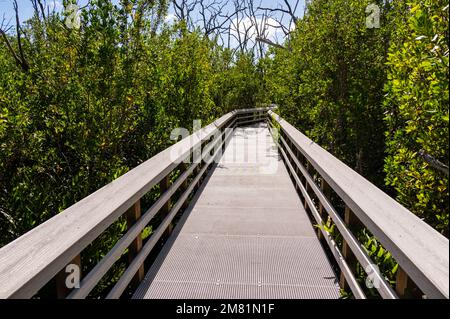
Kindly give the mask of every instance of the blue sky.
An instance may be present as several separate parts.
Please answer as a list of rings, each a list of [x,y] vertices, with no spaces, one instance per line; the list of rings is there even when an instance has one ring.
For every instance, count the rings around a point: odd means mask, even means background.
[[[7,22],[10,21],[10,25],[15,25],[14,13],[12,0],[0,0],[0,23],[4,16]],[[30,0],[17,0],[18,3],[20,20],[24,21],[31,17],[33,13],[33,9]],[[283,34],[280,29],[270,28],[267,31],[266,37],[277,42],[283,42]],[[284,2],[283,0],[254,0],[255,6],[259,6],[261,2],[261,7],[268,7],[275,8]],[[58,12],[63,9],[62,0],[41,0],[51,9],[55,8]],[[301,0],[296,12],[297,16],[301,16],[304,9],[304,0]],[[173,18],[173,12],[171,8],[169,8],[169,13],[166,20],[170,22]],[[83,6],[90,0],[78,0],[79,6]],[[229,5],[227,6],[230,11],[232,11],[233,1],[228,1]],[[292,6],[295,4],[296,0],[289,0]],[[241,23],[250,23],[250,21],[244,21]],[[117,0],[113,2],[119,2]]]
[[[13,24],[15,23],[14,19],[13,0],[0,0],[0,20],[4,15],[7,20],[11,19],[11,23]],[[22,21],[27,19],[31,17],[33,13],[33,9],[29,0],[17,0],[19,11],[19,16]],[[55,0],[47,0],[47,5],[52,9],[52,4],[57,6],[61,6],[61,1]]]

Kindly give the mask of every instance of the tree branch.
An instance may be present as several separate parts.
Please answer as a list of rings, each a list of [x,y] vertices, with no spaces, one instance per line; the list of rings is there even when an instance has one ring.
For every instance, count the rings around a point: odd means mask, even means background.
[[[448,176],[449,176],[449,167],[438,160],[436,159],[432,156],[424,151],[425,150],[420,150],[418,153],[419,156],[427,163],[432,167],[444,173]]]
[[[258,41],[266,44],[272,46],[282,49],[289,50],[288,48],[284,46],[277,43],[271,41],[271,40],[264,38],[260,37],[256,37],[256,41]]]

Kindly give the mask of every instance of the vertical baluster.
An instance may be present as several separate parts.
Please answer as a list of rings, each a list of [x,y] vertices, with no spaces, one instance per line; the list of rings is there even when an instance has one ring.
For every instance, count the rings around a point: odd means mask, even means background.
[[[321,180],[321,190],[325,197],[329,200],[330,198],[331,193],[331,189],[327,182],[322,177]],[[327,224],[329,218],[327,213],[322,203],[322,202],[319,201],[319,213],[324,223]],[[320,229],[318,229],[318,236],[320,240],[324,239],[323,235]]]
[[[302,175],[300,170],[296,163],[292,164],[294,165],[296,174],[300,179],[301,182],[302,180]],[[294,148],[293,151],[297,160],[300,161],[300,151],[296,148]],[[300,189],[299,184],[298,186],[296,182],[295,188],[296,187],[297,192],[300,193]]]
[[[128,230],[138,221],[141,216],[140,199],[134,205],[129,208],[125,214],[127,225]],[[142,238],[141,231],[133,241],[128,248],[128,262],[131,263],[140,251],[142,248]],[[142,264],[139,268],[137,272],[132,281],[133,285],[136,285],[142,281],[144,277],[144,265]]]
[[[160,185],[160,189],[161,195],[170,187],[170,176],[168,175],[162,179],[159,184]],[[161,209],[160,211],[164,217],[169,213],[171,206],[171,200],[169,199],[164,205]],[[163,237],[167,238],[171,233],[173,229],[173,225],[171,221]]]
[[[314,180],[313,172],[313,168],[309,161],[307,161],[306,168],[307,171],[311,178]],[[305,180],[305,186],[306,192],[309,196],[310,192],[310,188],[309,184],[306,180],[306,177]],[[306,199],[305,197],[304,205],[305,209],[308,209],[308,204]]]
[[[420,290],[410,278],[406,272],[399,266],[397,270],[396,279],[396,285],[395,289],[397,294],[400,298],[420,298],[424,297]]]
[[[187,177],[183,182],[180,187],[182,191],[185,191],[188,187],[188,178],[190,177]],[[185,163],[182,163],[180,167],[181,167],[181,173],[182,173],[189,169],[189,164]],[[185,202],[183,204],[181,209],[186,209],[189,203],[189,198],[187,198]]]
[[[342,253],[343,256],[349,266],[351,270],[355,275],[357,266],[357,259],[346,242],[347,241],[343,240]],[[361,225],[359,221],[352,211],[345,205],[345,213],[344,220],[346,225],[351,229],[355,230]],[[341,271],[340,278],[340,287],[348,291],[349,287],[344,275]]]
[[[283,148],[285,152],[286,156],[286,162],[292,163],[293,161],[290,154],[288,150],[288,148],[292,149],[291,142],[285,135],[283,137],[286,142],[285,146],[282,141],[280,141]],[[288,175],[292,178],[293,176],[292,171],[289,169],[287,169],[288,173]]]
[[[225,151],[226,145],[225,136],[226,138],[226,127],[228,126],[224,126],[224,127],[221,131],[221,136],[222,146],[221,144],[222,152],[222,157]]]

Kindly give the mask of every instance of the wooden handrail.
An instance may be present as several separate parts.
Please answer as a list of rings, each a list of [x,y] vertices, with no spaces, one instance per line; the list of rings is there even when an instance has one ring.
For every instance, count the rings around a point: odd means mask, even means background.
[[[449,262],[449,241],[444,237],[386,194],[308,138],[283,119],[273,112],[273,108],[235,110],[170,147],[104,187],[0,249],[0,298],[28,298],[33,296],[68,264],[78,259],[81,252],[121,216],[127,213],[131,207],[139,207],[139,200],[170,173],[199,146],[209,142],[207,151],[215,151],[213,158],[219,155],[217,146],[223,148],[231,134],[226,128],[270,119],[269,123],[276,122],[280,128],[278,143],[280,152],[308,208],[319,225],[323,225],[329,216],[342,236],[347,250],[342,252],[331,235],[322,228],[318,231],[329,246],[347,284],[357,298],[366,298],[354,274],[353,261],[349,259],[349,251],[362,266],[381,282],[378,291],[383,298],[395,298],[399,297],[379,272],[354,234],[350,231],[347,219],[340,215],[327,197],[324,187],[332,189],[346,205],[346,214],[355,216],[381,243],[392,255],[400,266],[397,287],[404,288],[408,280],[412,280],[428,298],[448,298]],[[185,206],[187,199],[208,169],[210,163],[194,163],[187,166],[172,184],[167,186],[153,205],[129,225],[127,231],[95,267],[82,278],[81,287],[70,292],[69,298],[85,298],[127,248],[132,244],[154,217],[171,199],[181,188],[182,193],[174,204],[165,213],[163,221],[144,245],[134,252],[128,267],[110,292],[108,298],[119,298],[131,281],[142,268],[144,261],[180,209]],[[221,138],[210,143],[210,139],[219,133]],[[305,159],[307,165],[303,165],[300,156]],[[192,181],[188,184],[188,177],[192,175]],[[321,185],[316,185],[318,175]],[[311,172],[315,170],[315,177]]]
[[[349,209],[359,220],[380,242],[392,255],[401,268],[428,298],[449,298],[449,240],[363,177],[311,140],[274,112],[269,110],[270,118],[278,124],[282,133],[280,147],[288,160],[292,160],[296,166],[301,165],[290,148],[292,147],[299,151],[318,174],[341,199]],[[308,182],[312,187],[320,202],[338,228],[346,243],[363,267],[371,266],[362,250],[361,245],[351,233],[341,219],[304,167],[299,167]],[[391,298],[397,297],[390,287],[384,284],[379,291],[382,297]],[[375,271],[376,277],[381,275]],[[315,206],[311,200],[310,206]],[[316,215],[321,219],[320,214]]]
[[[225,128],[234,126],[239,116],[254,112],[267,114],[267,108],[234,110],[205,127],[168,148],[50,219],[0,249],[0,298],[29,298],[33,296],[102,233],[174,169],[198,147],[220,132],[220,139],[213,144],[221,147],[230,134],[225,135]],[[162,206],[194,171],[198,164],[194,164],[170,188],[165,191],[154,205],[130,227],[125,235],[93,270],[83,279],[81,288],[73,291],[70,297],[74,298],[85,297],[128,246],[141,232]],[[195,184],[205,172],[207,167],[205,165],[194,178]],[[181,197],[186,200],[193,187],[189,186]],[[143,264],[141,259],[139,264],[133,263],[129,265],[138,269]],[[146,249],[144,245],[141,251],[137,252],[136,257],[142,259],[142,252]],[[177,212],[185,203],[176,203]],[[170,214],[172,218],[176,212],[172,210]],[[115,297],[119,296],[116,292]]]

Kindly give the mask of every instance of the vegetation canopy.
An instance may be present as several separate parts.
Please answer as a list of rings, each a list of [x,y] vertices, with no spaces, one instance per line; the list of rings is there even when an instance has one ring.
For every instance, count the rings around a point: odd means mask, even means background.
[[[194,120],[199,119],[205,124],[234,109],[255,107],[276,103],[281,116],[447,237],[449,212],[448,166],[449,160],[449,63],[448,0],[383,1],[379,0],[312,0],[302,7],[302,1],[283,1],[271,6],[249,0],[228,1],[184,0],[90,0],[83,7],[74,0],[63,0],[59,10],[39,0],[18,3],[13,0],[14,15],[12,23],[3,18],[0,27],[0,247],[7,244],[171,145],[170,132],[175,127],[191,128]],[[87,267],[94,265],[121,236],[126,221],[119,221],[88,250]],[[370,234],[362,233],[366,249],[383,264],[383,274],[393,280],[398,265]],[[368,7],[372,3],[379,8],[379,26],[368,26]],[[33,17],[21,22],[18,15],[25,5],[33,8]],[[104,282],[105,287],[118,276],[119,267]],[[93,293],[100,296],[104,286]],[[66,10],[76,4],[75,11]]]

